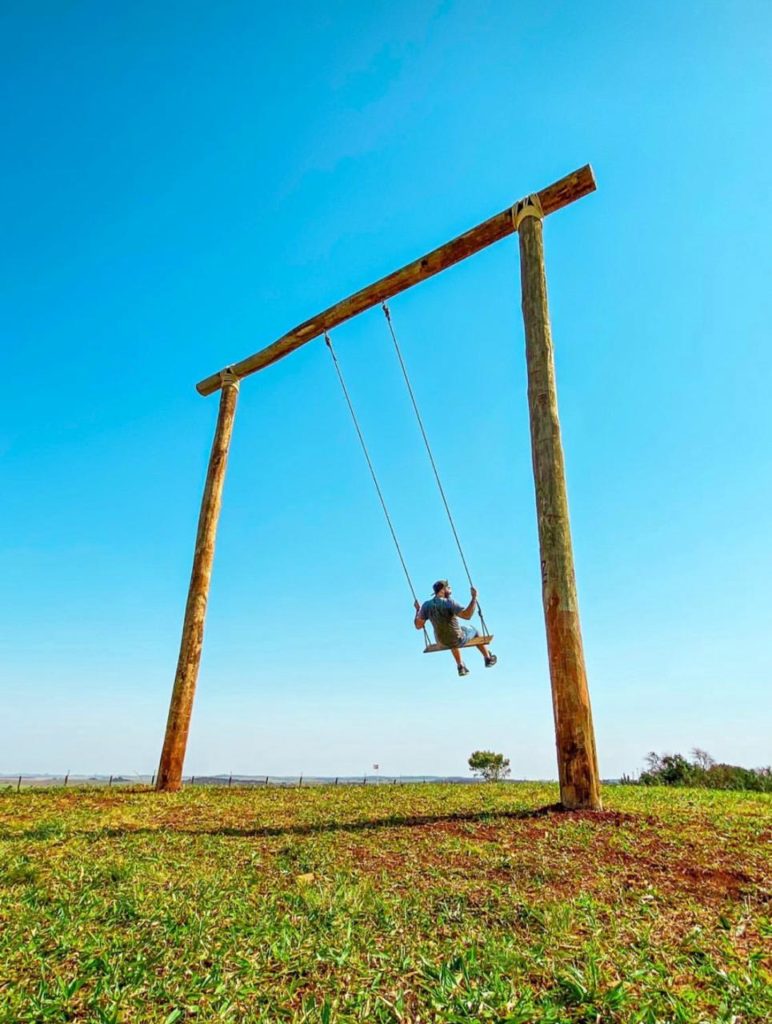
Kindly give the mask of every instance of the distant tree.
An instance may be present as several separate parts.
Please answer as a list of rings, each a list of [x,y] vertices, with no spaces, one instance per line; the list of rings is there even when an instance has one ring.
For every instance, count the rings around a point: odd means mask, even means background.
[[[656,752],[652,751],[646,755],[645,760],[648,766],[648,772],[654,774],[658,773],[662,766],[662,759]]]
[[[690,777],[693,773],[692,766],[681,754],[673,754],[657,755],[652,752],[646,758],[650,770],[641,773],[640,782],[645,785],[687,785],[690,781]]]
[[[501,754],[490,751],[478,751],[472,753],[468,760],[469,767],[474,773],[488,781],[498,781],[510,775],[510,761]]]
[[[692,762],[704,770],[708,771],[716,764],[715,759],[706,751],[698,747],[694,747],[691,752]]]
[[[692,767],[686,758],[679,754],[665,755],[662,760],[662,777],[664,782],[671,785],[688,784],[692,775]]]

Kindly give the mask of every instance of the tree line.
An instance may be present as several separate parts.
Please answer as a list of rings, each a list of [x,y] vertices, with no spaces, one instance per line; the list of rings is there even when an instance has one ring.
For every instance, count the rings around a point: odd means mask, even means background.
[[[752,769],[718,762],[706,751],[696,747],[691,750],[691,760],[680,754],[659,754],[651,751],[646,757],[647,769],[636,779],[626,775],[620,780],[626,784],[700,787],[723,790],[742,790],[764,792],[772,792],[772,767],[765,767]]]
[[[750,769],[739,766],[717,762],[706,750],[696,747],[691,750],[691,761],[680,754],[659,754],[651,751],[646,757],[647,769],[637,778],[624,774],[619,782],[624,784],[651,786],[655,785],[699,787],[723,790],[741,790],[763,792],[772,792],[772,767]],[[510,761],[502,753],[486,750],[477,750],[468,758],[468,765],[473,773],[487,781],[501,781],[510,775]]]

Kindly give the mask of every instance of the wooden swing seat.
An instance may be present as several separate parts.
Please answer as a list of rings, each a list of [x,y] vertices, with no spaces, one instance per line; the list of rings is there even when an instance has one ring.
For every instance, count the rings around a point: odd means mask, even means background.
[[[469,647],[477,647],[489,644],[495,638],[491,635],[486,636],[478,636],[473,638],[455,649],[459,649]],[[452,650],[450,648],[438,643],[428,644],[423,653],[432,653]]]

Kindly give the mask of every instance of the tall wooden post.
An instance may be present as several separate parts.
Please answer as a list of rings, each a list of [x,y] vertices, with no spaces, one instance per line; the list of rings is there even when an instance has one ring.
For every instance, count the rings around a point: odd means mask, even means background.
[[[200,512],[193,565],[183,625],[180,650],[156,784],[158,791],[176,791],[181,788],[183,765],[202,650],[205,618],[214,556],[216,534],[221,505],[224,480],[238,396],[238,378],[228,370],[221,373],[221,392],[218,416]]]
[[[594,733],[580,627],[563,456],[558,411],[554,359],[548,307],[542,225],[543,212],[537,196],[522,201],[512,210],[520,241],[522,308],[525,327],[530,424],[542,574],[542,587],[555,726],[561,802],[565,809],[589,808],[598,810],[602,808]]]

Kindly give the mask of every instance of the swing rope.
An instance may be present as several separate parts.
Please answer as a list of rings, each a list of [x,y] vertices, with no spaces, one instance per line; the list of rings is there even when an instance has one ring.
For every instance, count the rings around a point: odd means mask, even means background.
[[[474,586],[472,578],[440,476],[414,393],[392,321],[391,314],[388,304],[384,301],[382,307],[389,329],[402,372],[421,433],[440,494],[462,563],[467,576],[470,587]],[[477,609],[484,637],[489,635],[481,607],[478,600]]]
[[[418,602],[418,598],[389,512],[361,429],[329,334],[326,330],[324,334],[325,342],[330,352],[336,372],[358,436],[371,476],[402,566],[403,571],[414,600]],[[430,640],[425,625],[423,630],[426,646],[430,645]]]

